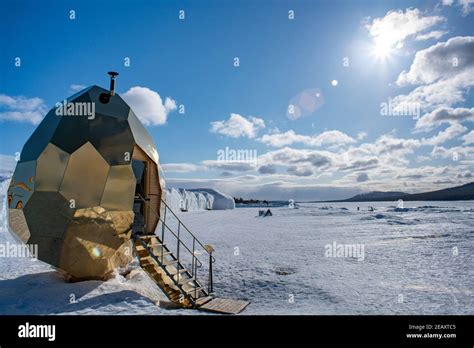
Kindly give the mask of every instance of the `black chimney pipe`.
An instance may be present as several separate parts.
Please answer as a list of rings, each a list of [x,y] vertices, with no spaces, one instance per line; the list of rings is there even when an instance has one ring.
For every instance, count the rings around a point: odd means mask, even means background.
[[[110,96],[114,96],[115,94],[115,78],[120,74],[111,70],[108,74],[109,75],[111,79],[110,84]]]

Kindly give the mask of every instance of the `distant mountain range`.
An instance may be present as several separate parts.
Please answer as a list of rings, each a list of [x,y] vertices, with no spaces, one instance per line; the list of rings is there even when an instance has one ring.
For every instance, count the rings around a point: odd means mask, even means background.
[[[434,191],[414,194],[410,194],[402,192],[387,192],[375,191],[356,195],[348,199],[328,201],[326,202],[363,202],[386,201],[396,201],[400,199],[407,201],[442,201],[465,200],[474,200],[474,182],[472,182],[467,184],[450,188]]]

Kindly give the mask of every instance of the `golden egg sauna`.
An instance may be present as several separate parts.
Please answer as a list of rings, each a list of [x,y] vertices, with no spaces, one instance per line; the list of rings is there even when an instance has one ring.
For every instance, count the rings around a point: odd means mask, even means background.
[[[9,219],[10,229],[19,241],[38,247],[38,258],[62,271],[68,280],[107,279],[117,268],[127,266],[136,256],[141,266],[160,287],[170,300],[180,306],[224,313],[239,313],[249,304],[245,301],[214,298],[212,284],[213,247],[200,242],[165,203],[165,183],[159,163],[158,153],[151,137],[128,104],[115,91],[116,72],[110,72],[111,80],[110,91],[94,85],[70,97],[48,112],[23,148],[8,190]],[[75,109],[84,110],[84,115],[74,114]],[[75,108],[73,103],[80,103],[80,108]]]

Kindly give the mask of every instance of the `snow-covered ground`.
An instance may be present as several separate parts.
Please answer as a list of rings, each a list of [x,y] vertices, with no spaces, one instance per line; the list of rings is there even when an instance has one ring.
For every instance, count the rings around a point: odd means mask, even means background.
[[[404,209],[396,209],[388,203],[371,203],[377,210],[368,212],[366,203],[300,204],[299,209],[272,208],[273,217],[257,217],[259,208],[242,208],[230,210],[198,210],[179,213],[185,224],[203,241],[215,246],[215,291],[218,296],[249,300],[252,304],[242,313],[247,314],[474,314],[473,292],[474,288],[473,252],[474,246],[473,202],[407,202]],[[125,277],[118,275],[106,282],[94,281],[67,283],[47,264],[27,258],[0,258],[0,314],[198,314],[202,312],[187,310],[167,310],[156,305],[165,296],[139,268]],[[364,260],[348,257],[326,257],[326,246],[335,243],[364,245]],[[0,233],[0,244],[15,241],[3,227]]]
[[[195,212],[182,213],[181,218],[205,240],[215,246],[216,265],[215,270],[216,292],[221,296],[247,299],[252,301],[245,314],[474,314],[474,202],[405,202],[405,209],[395,208],[396,203],[369,203],[377,210],[368,212],[366,203],[300,204],[300,209],[272,208],[273,217],[257,217],[259,208],[242,208],[231,211]],[[364,244],[364,259],[326,257],[326,245],[339,244]]]

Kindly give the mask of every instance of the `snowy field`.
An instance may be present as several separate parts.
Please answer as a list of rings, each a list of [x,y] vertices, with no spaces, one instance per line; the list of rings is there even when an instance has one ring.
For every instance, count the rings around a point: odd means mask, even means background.
[[[272,208],[273,217],[257,217],[259,208],[240,208],[232,210],[210,211],[202,210],[179,213],[182,219],[201,240],[215,246],[215,292],[217,296],[250,300],[251,304],[242,314],[474,314],[474,260],[474,209],[472,202],[405,202],[405,209],[396,209],[395,203],[355,203],[301,204],[299,209]],[[126,277],[118,275],[106,282],[90,281],[75,283],[65,283],[57,272],[43,262],[25,258],[0,258],[0,314],[202,314],[191,310],[167,310],[156,305],[164,296],[143,271],[135,270]],[[339,244],[359,244],[364,246],[364,260],[351,257],[326,257],[326,245]],[[15,243],[5,227],[4,210],[2,205],[2,228],[0,232],[0,243]],[[366,211],[369,204],[377,209],[372,212]]]

